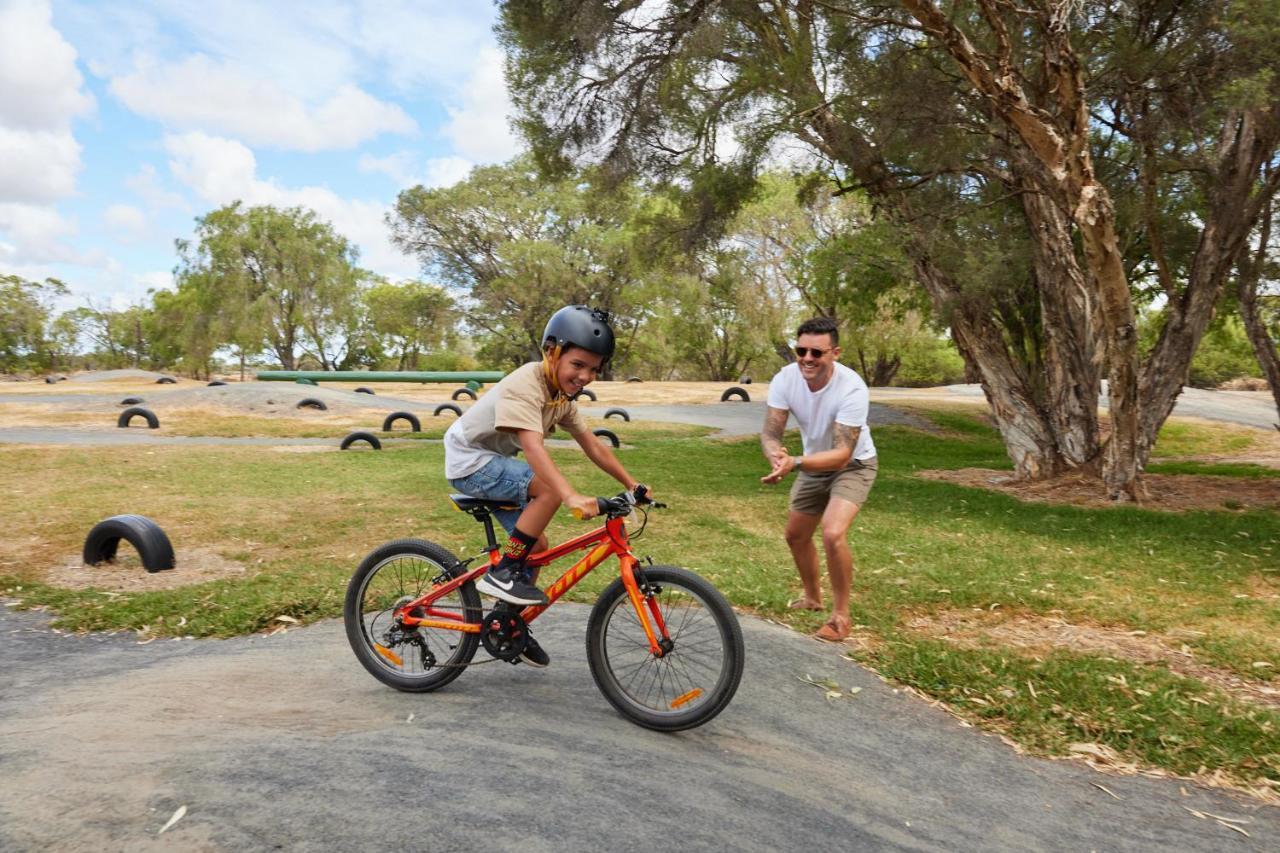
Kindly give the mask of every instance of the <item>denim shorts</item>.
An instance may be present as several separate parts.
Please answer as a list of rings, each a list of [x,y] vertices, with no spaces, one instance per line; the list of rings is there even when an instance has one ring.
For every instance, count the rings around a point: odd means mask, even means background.
[[[482,499],[509,501],[518,505],[520,509],[496,510],[493,515],[510,535],[522,510],[529,500],[528,487],[534,475],[530,466],[525,462],[511,457],[495,456],[480,469],[464,477],[449,480],[451,487],[464,494]]]

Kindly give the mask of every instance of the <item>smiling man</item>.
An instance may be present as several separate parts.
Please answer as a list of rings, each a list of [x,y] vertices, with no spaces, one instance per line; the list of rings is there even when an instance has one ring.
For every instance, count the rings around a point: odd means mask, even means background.
[[[820,639],[839,642],[850,633],[849,607],[853,560],[846,532],[869,494],[877,473],[877,458],[867,422],[869,407],[869,388],[855,371],[839,363],[838,328],[834,319],[821,317],[806,321],[797,329],[796,361],[784,367],[771,379],[761,445],[772,471],[760,480],[773,485],[795,472],[785,536],[801,578],[803,594],[787,606],[795,610],[824,610],[817,551],[812,538],[820,524],[833,598],[830,618],[814,635]],[[782,441],[789,414],[794,416],[802,433],[803,455],[790,455]]]

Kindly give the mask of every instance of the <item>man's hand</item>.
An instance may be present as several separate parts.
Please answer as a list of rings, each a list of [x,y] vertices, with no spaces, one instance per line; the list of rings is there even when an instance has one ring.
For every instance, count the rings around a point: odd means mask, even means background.
[[[771,484],[775,484],[779,482],[794,469],[795,465],[793,457],[784,451],[774,456],[771,461],[772,465],[772,469],[769,474],[761,478],[761,483]]]
[[[589,519],[599,514],[599,507],[596,498],[574,493],[562,501],[563,505],[569,509],[576,519]]]

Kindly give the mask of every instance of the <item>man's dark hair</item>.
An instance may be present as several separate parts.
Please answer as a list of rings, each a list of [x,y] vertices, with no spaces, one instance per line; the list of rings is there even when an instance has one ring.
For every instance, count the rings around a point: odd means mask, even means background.
[[[797,337],[808,334],[816,335],[829,334],[833,346],[838,345],[838,325],[835,319],[828,317],[816,317],[802,322],[797,331]]]

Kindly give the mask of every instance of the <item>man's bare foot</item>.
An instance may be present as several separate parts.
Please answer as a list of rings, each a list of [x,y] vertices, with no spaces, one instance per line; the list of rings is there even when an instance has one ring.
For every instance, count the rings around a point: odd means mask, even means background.
[[[851,622],[848,617],[833,614],[830,618],[813,636],[818,639],[833,642],[841,641],[849,636],[851,629]]]
[[[787,610],[812,611],[817,611],[825,609],[822,602],[813,600],[803,596],[788,603]]]

